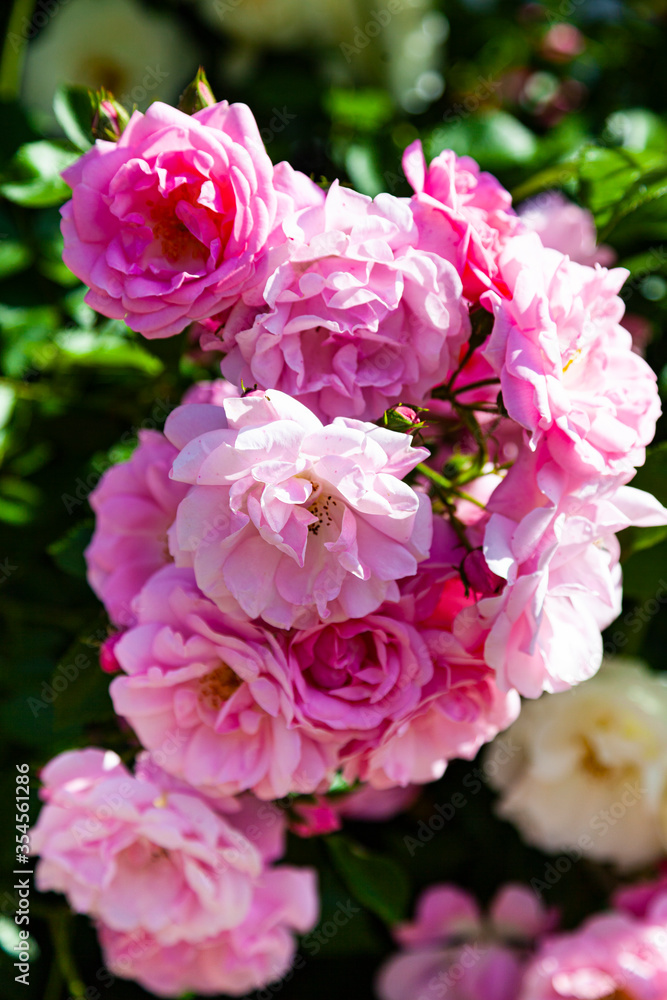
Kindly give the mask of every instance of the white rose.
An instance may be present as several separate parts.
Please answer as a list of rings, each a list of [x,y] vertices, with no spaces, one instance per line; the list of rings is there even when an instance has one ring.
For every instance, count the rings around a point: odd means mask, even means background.
[[[524,703],[520,717],[505,735],[521,748],[504,766],[494,771],[491,784],[502,793],[497,812],[515,823],[526,840],[548,852],[574,850],[597,860],[614,862],[625,870],[649,863],[664,853],[667,831],[667,680],[653,674],[642,664],[619,659],[607,662],[594,678],[564,693],[543,695],[538,701]]]
[[[130,109],[135,104],[143,109],[154,100],[175,101],[184,87],[193,78],[198,65],[196,51],[178,23],[171,16],[147,9],[132,0],[67,0],[56,4],[51,15],[45,6],[41,14],[46,21],[37,37],[28,46],[22,84],[22,97],[27,106],[41,115],[43,124],[48,128],[53,122],[52,105],[55,89],[61,84],[76,84],[96,89],[103,86]]]

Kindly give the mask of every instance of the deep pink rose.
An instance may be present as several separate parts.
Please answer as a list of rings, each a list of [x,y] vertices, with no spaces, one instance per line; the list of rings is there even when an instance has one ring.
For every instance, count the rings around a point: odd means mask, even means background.
[[[476,302],[487,288],[494,286],[504,290],[505,286],[499,271],[499,256],[508,241],[524,228],[511,206],[511,196],[490,173],[481,172],[476,162],[469,157],[458,157],[450,150],[442,151],[427,168],[420,140],[415,140],[403,153],[403,170],[414,191],[412,206],[419,233],[418,247],[440,255],[454,264],[462,279],[464,294],[469,301]]]
[[[341,415],[374,421],[390,406],[401,401],[419,403],[430,388],[442,382],[458,358],[459,349],[469,336],[469,325],[456,269],[438,254],[414,249],[417,233],[408,203],[385,193],[372,200],[333,183],[323,204],[297,215],[284,227],[289,239],[289,256],[271,275],[264,290],[262,310],[240,303],[226,321],[222,335],[228,354],[222,365],[223,374],[233,381],[268,389],[276,388],[302,401],[325,422]]]
[[[274,389],[224,401],[223,407],[195,404],[178,408],[168,419],[166,434],[181,451],[173,464],[172,477],[193,487],[179,506],[172,542],[177,559],[192,562],[199,588],[217,604],[226,606],[231,597],[250,618],[260,617],[279,628],[308,627],[323,619],[338,620],[370,614],[386,599],[398,599],[397,579],[415,574],[418,563],[426,557],[431,539],[432,518],[429,498],[416,492],[401,480],[428,452],[413,446],[406,435],[355,420],[340,417],[326,427],[303,405]]]
[[[65,264],[90,287],[85,301],[104,315],[122,320],[147,337],[167,337],[184,329],[192,321],[210,317],[233,304],[262,279],[262,262],[270,246],[285,241],[279,222],[296,206],[286,188],[297,187],[284,169],[274,184],[274,169],[262,143],[253,115],[245,105],[222,102],[189,116],[157,101],[143,114],[135,112],[117,143],[100,140],[62,175],[73,190],[72,199],[61,209]],[[316,200],[314,184],[308,189]]]

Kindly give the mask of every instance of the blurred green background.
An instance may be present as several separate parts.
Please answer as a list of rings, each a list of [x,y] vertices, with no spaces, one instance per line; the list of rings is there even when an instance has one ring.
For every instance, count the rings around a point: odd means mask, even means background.
[[[84,289],[62,264],[58,206],[68,197],[59,173],[84,145],[62,85],[108,86],[120,100],[143,109],[155,98],[174,102],[201,63],[217,96],[251,106],[273,161],[285,159],[317,180],[339,178],[366,193],[408,194],[399,161],[406,144],[421,136],[429,158],[445,148],[473,156],[521,198],[556,186],[593,211],[600,236],[632,272],[623,297],[648,337],[647,356],[667,393],[667,121],[667,3],[574,0],[521,4],[488,0],[191,0],[151,3],[146,0],[19,0],[6,6],[0,76],[0,555],[2,791],[8,817],[0,860],[0,969],[3,997],[65,1000],[79,974],[90,1000],[144,997],[137,986],[98,975],[102,962],[88,921],[69,916],[61,898],[32,896],[34,952],[29,989],[13,982],[13,793],[15,764],[29,762],[35,782],[39,766],[62,749],[89,744],[127,750],[131,738],[115,722],[96,655],[108,624],[86,581],[82,554],[93,526],[87,496],[109,465],[126,457],[141,426],[160,427],[188,384],[215,371],[188,346],[187,335],[150,343],[92,312],[83,302]],[[457,763],[402,817],[386,825],[352,824],[345,834],[371,852],[363,863],[368,885],[359,913],[274,994],[289,1000],[371,996],[372,973],[392,945],[386,921],[406,914],[419,887],[452,878],[485,899],[506,879],[542,876],[547,858],[523,845],[514,829],[492,817],[492,796],[483,782],[444,830],[411,854],[403,842],[439,804],[471,785],[473,764]],[[665,667],[667,619],[641,611],[667,578],[667,542],[663,529],[628,532],[624,535],[625,613],[607,636],[610,649],[640,656],[658,670]],[[582,862],[551,891],[570,925],[604,903],[613,878],[607,869]],[[324,920],[352,895],[345,880],[350,864],[323,842],[290,840],[289,859],[319,866]],[[664,420],[638,484],[667,502],[667,456]],[[34,787],[31,817],[39,810]]]

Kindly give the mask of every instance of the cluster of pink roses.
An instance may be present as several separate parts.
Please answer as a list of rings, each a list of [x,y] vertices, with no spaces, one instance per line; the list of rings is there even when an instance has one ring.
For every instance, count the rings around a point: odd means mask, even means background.
[[[512,211],[510,195],[471,160],[445,151],[427,168],[419,141],[405,150],[404,167],[414,195],[369,198],[334,183],[326,192],[285,163],[272,166],[248,108],[220,103],[190,116],[158,103],[132,118],[117,143],[100,141],[64,174],[74,193],[62,212],[66,264],[90,286],[87,302],[148,337],[170,337],[195,322],[203,349],[222,352],[222,379],[196,385],[169,418],[163,434],[144,430],[131,460],[108,471],[90,499],[98,521],[87,555],[90,581],[117,630],[101,651],[116,711],[134,730],[148,754],[130,784],[135,791],[103,829],[74,843],[62,831],[75,814],[89,815],[108,781],[122,780],[103,754],[59,758],[45,772],[47,801],[36,838],[42,885],[67,891],[74,907],[94,915],[111,965],[162,992],[248,989],[251,954],[256,985],[285,971],[294,929],[307,929],[315,918],[310,875],[266,867],[280,852],[255,846],[240,866],[220,862],[258,802],[295,794],[325,795],[335,778],[384,791],[435,780],[453,757],[469,758],[519,714],[520,697],[565,689],[594,674],[602,658],[601,631],[620,610],[617,531],[629,525],[665,524],[667,513],[651,496],[627,486],[653,435],[659,407],[655,378],[621,325],[623,270],[590,265],[589,232],[556,228],[559,239],[580,239],[569,258]],[[307,902],[295,914],[288,902],[292,881]],[[425,447],[412,444],[421,406]],[[138,884],[133,871],[151,859]]]
[[[483,914],[469,893],[448,884],[430,886],[419,899],[415,922],[397,926],[394,936],[403,950],[384,965],[378,977],[377,990],[380,1000],[433,1000],[446,996],[454,1000],[660,1000],[667,995],[667,877],[654,882],[630,887],[615,893],[612,910],[589,918],[576,932],[553,932],[558,919],[557,911],[545,909],[530,889],[508,883],[496,895],[487,914]]]

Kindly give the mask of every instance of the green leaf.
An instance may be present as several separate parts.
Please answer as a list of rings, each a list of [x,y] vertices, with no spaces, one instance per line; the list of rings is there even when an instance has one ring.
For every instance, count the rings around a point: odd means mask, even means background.
[[[29,248],[24,244],[16,240],[2,240],[0,243],[0,279],[6,278],[27,268],[30,264],[32,260],[32,254]]]
[[[84,556],[84,551],[90,542],[94,526],[93,521],[83,521],[74,526],[63,536],[47,548],[47,552],[51,555],[58,567],[70,575],[81,578],[86,578],[86,564]]]
[[[55,339],[61,355],[56,358],[56,364],[60,365],[64,362],[80,365],[110,367],[127,367],[137,369],[150,376],[159,375],[163,370],[162,362],[139,344],[116,334],[103,332],[99,330],[62,331]]]
[[[393,860],[370,852],[343,834],[334,834],[325,838],[334,865],[349,890],[363,906],[377,915],[388,924],[396,923],[404,917],[410,893],[410,888],[406,872]]]
[[[42,141],[27,144],[21,147],[9,166],[0,185],[0,193],[8,200],[27,207],[45,207],[62,203],[70,196],[70,189],[61,177],[61,172],[78,159],[79,154],[48,141]]]
[[[325,98],[325,107],[334,123],[358,131],[376,132],[393,117],[394,107],[390,94],[383,90],[370,88],[352,90],[333,88]]]
[[[438,127],[427,137],[425,145],[428,160],[446,149],[452,149],[459,155],[471,155],[486,169],[496,170],[531,162],[538,150],[538,144],[534,134],[509,113],[499,111],[480,114]]]
[[[644,205],[662,198],[667,192],[667,159],[662,152],[650,151],[636,152],[622,148],[587,147],[580,156],[578,174],[579,200],[593,212],[600,240],[605,239],[621,220]]]
[[[92,146],[93,140],[91,128],[94,110],[90,92],[87,87],[62,85],[56,91],[53,102],[54,113],[65,134],[80,151],[85,152]]]
[[[374,148],[371,144],[352,143],[345,152],[345,166],[348,174],[356,189],[367,195],[374,197],[386,188],[382,177]]]
[[[640,576],[645,573],[644,558],[650,560],[655,557],[644,557],[640,560],[631,559],[635,554],[653,548],[667,539],[667,526],[629,527],[619,533],[618,537],[621,545],[621,559],[624,564],[624,579],[626,591],[636,593],[644,589],[635,577],[638,569]],[[662,442],[648,450],[646,461],[643,467],[639,468],[631,486],[645,491],[656,497],[663,505],[667,505],[667,442]],[[656,569],[664,564],[658,562]]]

